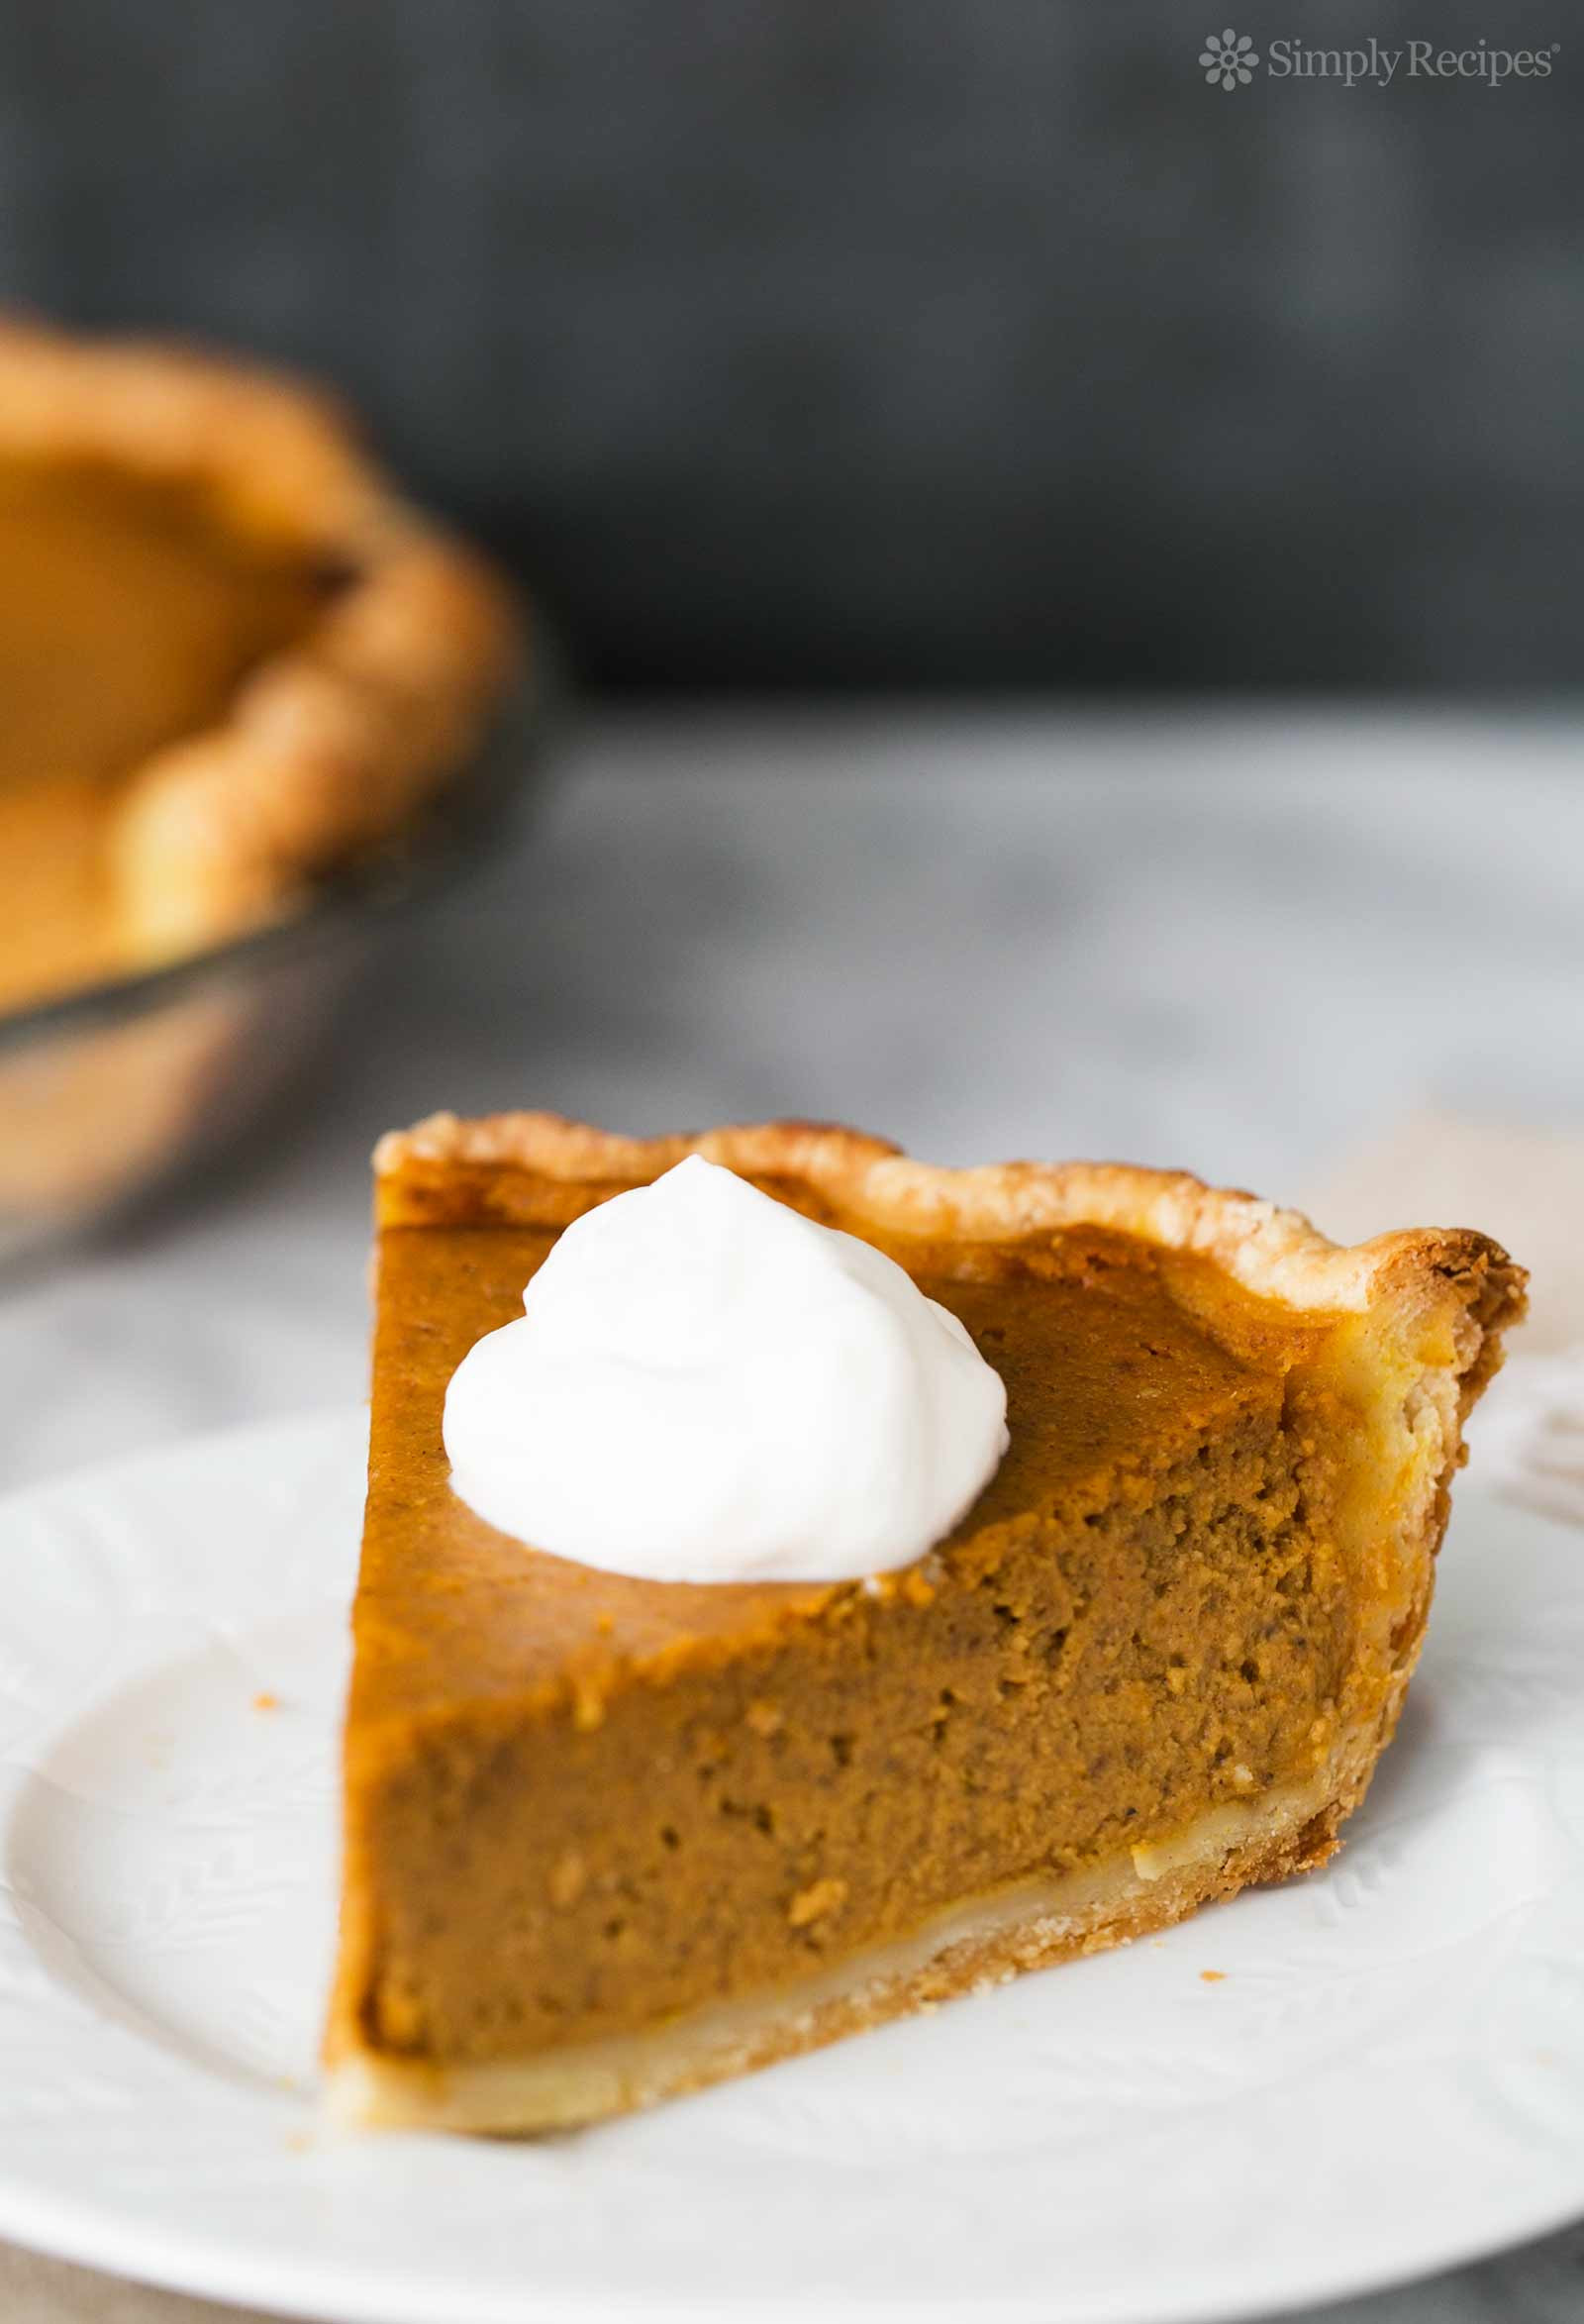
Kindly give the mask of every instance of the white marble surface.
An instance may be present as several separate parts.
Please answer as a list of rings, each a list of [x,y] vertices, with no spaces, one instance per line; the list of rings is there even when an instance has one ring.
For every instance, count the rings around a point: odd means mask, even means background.
[[[432,920],[363,1003],[335,1062],[270,1150],[61,1265],[0,1290],[0,1467],[15,1481],[228,1422],[348,1400],[363,1385],[366,1153],[380,1129],[433,1109],[544,1104],[636,1130],[777,1112],[855,1119],[936,1160],[1084,1153],[1171,1162],[1301,1201],[1348,1151],[1421,1104],[1556,1128],[1584,1124],[1584,799],[1577,729],[1561,719],[1513,722],[1278,713],[1185,716],[917,711],[650,717],[594,723],[570,749],[556,789],[508,860]],[[1527,2254],[1345,2311],[1384,2324],[1584,2316],[1584,2236],[1565,2236]],[[22,2274],[0,2254],[0,2310],[27,2319],[141,2313],[61,2270]]]

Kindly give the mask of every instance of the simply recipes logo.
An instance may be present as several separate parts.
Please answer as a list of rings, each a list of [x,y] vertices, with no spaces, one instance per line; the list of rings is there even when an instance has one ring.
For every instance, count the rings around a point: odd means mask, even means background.
[[[1249,37],[1229,29],[1208,35],[1198,60],[1207,83],[1229,92],[1249,85],[1261,69],[1267,79],[1332,80],[1349,88],[1362,82],[1385,88],[1397,80],[1475,81],[1493,89],[1512,81],[1549,78],[1561,44],[1512,49],[1481,40],[1471,47],[1456,50],[1425,39],[1387,46],[1373,38],[1358,48],[1321,48],[1288,37],[1271,40],[1262,54]]]

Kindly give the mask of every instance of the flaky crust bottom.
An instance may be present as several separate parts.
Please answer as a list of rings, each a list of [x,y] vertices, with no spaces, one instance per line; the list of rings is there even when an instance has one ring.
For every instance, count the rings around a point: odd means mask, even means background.
[[[1162,1847],[1131,1849],[1082,1871],[1018,1886],[953,1907],[909,1939],[864,1952],[776,1992],[719,2003],[654,2028],[522,2057],[446,2068],[365,2050],[343,2051],[330,2066],[327,2093],[331,2119],[348,2128],[521,2134],[569,2129],[701,2089],[1044,1967],[1148,1935],[1249,1885],[1278,1881],[1321,1865],[1336,1851],[1337,1827],[1361,1798],[1398,1715],[1418,1641],[1409,1649],[1378,1723],[1342,1743],[1321,1775],[1209,1811]]]

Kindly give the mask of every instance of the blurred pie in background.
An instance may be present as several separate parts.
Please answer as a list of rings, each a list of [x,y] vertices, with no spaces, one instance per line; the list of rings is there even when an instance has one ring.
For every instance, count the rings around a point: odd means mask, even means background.
[[[0,1011],[16,1008],[191,953],[291,909],[317,873],[390,832],[465,759],[513,667],[515,629],[503,590],[476,558],[411,508],[367,462],[327,401],[270,375],[164,347],[82,343],[41,328],[0,327]]]
[[[526,659],[514,601],[484,561],[407,502],[367,459],[330,399],[265,371],[169,346],[82,341],[35,324],[0,323],[0,1260],[85,1223],[257,1117],[296,1056],[327,1021],[340,968],[364,956],[373,909],[347,910],[347,893],[394,858],[420,868],[443,856],[435,819],[509,737]],[[238,941],[273,927],[280,944],[238,948]]]

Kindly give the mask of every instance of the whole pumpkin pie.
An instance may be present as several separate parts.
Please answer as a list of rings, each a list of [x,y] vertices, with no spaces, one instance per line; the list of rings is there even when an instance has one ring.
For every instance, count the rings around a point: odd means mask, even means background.
[[[371,1462],[345,1749],[345,1862],[340,1955],[326,2047],[335,2106],[355,2122],[503,2132],[580,2123],[742,2072],[1011,1974],[1158,1929],[1210,1899],[1323,1864],[1392,1733],[1419,1649],[1465,1418],[1523,1308],[1523,1272],[1479,1233],[1421,1229],[1339,1250],[1295,1214],[1177,1175],[1104,1164],[937,1170],[850,1131],[783,1123],[644,1143],[531,1113],[469,1123],[443,1115],[380,1145]],[[570,1220],[696,1153],[884,1251],[961,1321],[1007,1387],[1010,1450],[950,1536],[910,1567],[853,1583],[692,1584],[632,1580],[550,1557],[493,1530],[451,1491],[440,1425],[447,1381],[474,1343],[519,1312],[523,1287]]]

